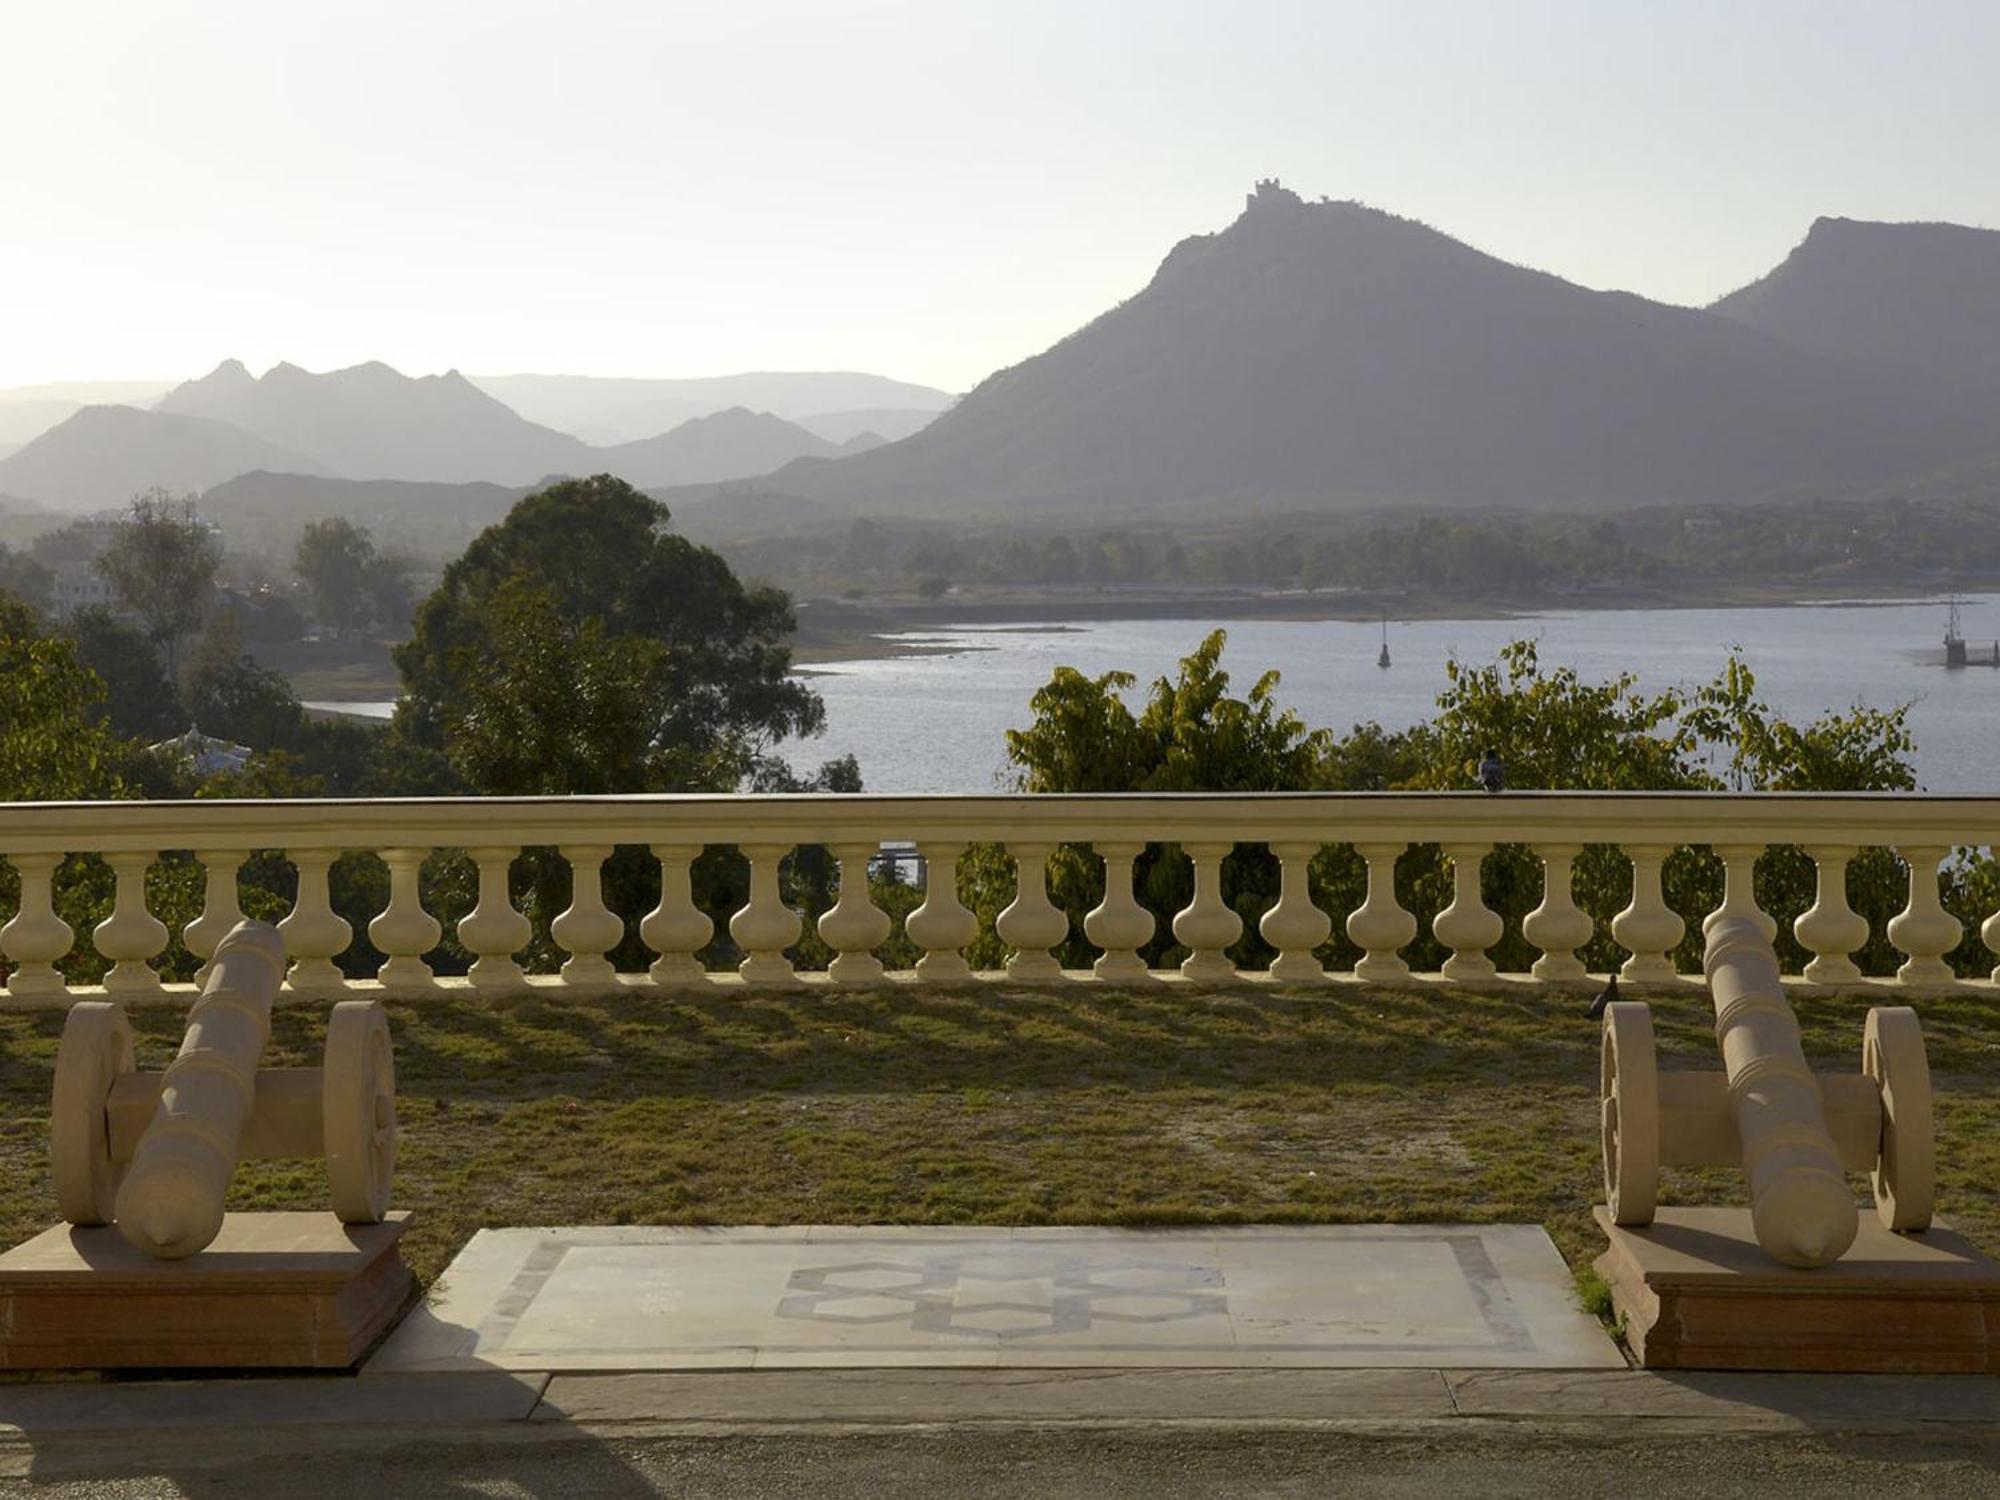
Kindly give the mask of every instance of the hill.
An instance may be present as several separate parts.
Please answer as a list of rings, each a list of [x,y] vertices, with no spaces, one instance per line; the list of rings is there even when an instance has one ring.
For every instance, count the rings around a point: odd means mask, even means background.
[[[770,412],[789,421],[859,410],[940,411],[954,399],[947,391],[859,372],[753,372],[716,377],[657,379],[524,374],[471,377],[472,383],[529,419],[603,445],[658,435],[690,419],[737,407]],[[821,432],[835,443],[861,429],[855,426],[842,435]],[[863,422],[894,437],[881,423]]]
[[[935,420],[941,409],[893,408],[863,408],[851,410],[820,412],[796,418],[798,425],[831,443],[845,445],[857,436],[871,434],[883,442],[899,440],[921,430]]]
[[[87,406],[0,462],[0,490],[70,510],[120,507],[145,489],[160,485],[174,490],[200,490],[245,471],[260,468],[315,473],[322,468],[313,459],[230,424],[201,417],[117,406]]]
[[[114,404],[148,407],[171,386],[171,382],[133,381],[74,381],[45,383],[0,389],[0,450],[10,450],[26,444],[87,405]]]
[[[438,376],[408,377],[378,361],[317,375],[285,362],[254,379],[239,361],[228,360],[206,377],[178,386],[159,401],[156,411],[224,421],[316,459],[315,468],[359,479],[387,478],[422,481],[524,483],[548,474],[589,472],[591,450],[576,437],[531,423],[454,371]]]
[[[1885,223],[1821,217],[1783,263],[1762,278],[1713,303],[1711,311],[1823,355],[1889,367],[1988,410],[2000,438],[2000,270],[2000,232],[1939,223]]]
[[[640,487],[685,485],[763,475],[801,457],[823,457],[840,451],[836,445],[772,414],[738,407],[687,421],[672,430],[652,438],[592,451],[592,472],[611,472]]]
[[[1422,225],[1353,203],[1311,203],[1265,182],[1231,227],[1175,246],[1146,289],[1041,354],[991,377],[915,436],[847,459],[797,462],[770,481],[773,487],[852,508],[943,514],[1026,507],[1061,513],[1227,506],[1321,511],[1379,506],[1621,507],[1645,504],[1749,500],[1810,487],[1844,488],[1929,466],[1969,435],[1906,382],[1795,347],[1724,316],[1581,287],[1486,255]]]
[[[385,480],[364,481],[258,471],[238,475],[207,490],[199,500],[203,515],[220,525],[232,550],[259,552],[288,561],[305,524],[339,515],[368,528],[381,548],[439,562],[456,557],[479,531],[503,518],[512,505],[528,492],[526,487]]]

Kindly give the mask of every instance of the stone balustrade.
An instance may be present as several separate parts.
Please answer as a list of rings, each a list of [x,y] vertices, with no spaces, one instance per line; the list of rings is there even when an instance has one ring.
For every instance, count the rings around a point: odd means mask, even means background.
[[[127,1002],[193,993],[158,973],[170,933],[149,907],[147,880],[164,850],[203,866],[204,908],[179,934],[188,954],[204,962],[241,915],[236,872],[253,851],[279,851],[297,872],[295,905],[281,923],[290,996],[420,995],[463,984],[481,993],[799,982],[790,951],[806,931],[806,915],[786,903],[780,867],[795,850],[816,845],[838,863],[837,899],[814,920],[832,960],[820,984],[878,983],[894,925],[864,875],[883,843],[914,844],[927,872],[921,901],[901,923],[914,969],[898,981],[942,985],[975,979],[966,954],[982,932],[952,878],[972,845],[999,845],[1014,870],[1014,892],[993,923],[1010,981],[1144,983],[1171,976],[1198,983],[1573,984],[1587,982],[1578,953],[1600,933],[1572,895],[1572,872],[1587,849],[1612,845],[1630,862],[1629,902],[1607,924],[1628,983],[1695,983],[1670,957],[1695,923],[1745,915],[1775,933],[1776,919],[1758,909],[1751,871],[1767,849],[1799,846],[1817,867],[1817,900],[1790,924],[1809,961],[1791,984],[1862,983],[1851,957],[1872,935],[1848,901],[1847,870],[1862,849],[1894,849],[1907,867],[1907,901],[1884,930],[1903,960],[1896,976],[1867,980],[1913,992],[1963,986],[1945,959],[1966,933],[1940,902],[1938,870],[1953,848],[2000,843],[2000,799],[1913,795],[1443,793],[921,797],[808,795],[311,801],[215,801],[0,805],[0,854],[18,875],[19,901],[0,930],[9,975],[0,1003],[65,1005],[74,994],[57,969],[78,938],[52,902],[52,883],[65,856],[97,855],[110,870],[111,909],[88,936],[108,967],[102,990]],[[1497,974],[1491,952],[1507,929],[1481,895],[1481,869],[1501,844],[1526,848],[1543,870],[1540,903],[1519,918],[1519,935],[1539,954],[1526,974]],[[570,905],[547,925],[560,972],[528,975],[519,958],[537,934],[510,894],[509,873],[524,849],[555,851],[570,869]],[[476,899],[454,930],[471,963],[464,978],[438,978],[430,961],[445,931],[422,891],[423,860],[434,850],[462,851],[476,868]],[[607,906],[601,873],[616,850],[646,848],[658,862],[658,905],[631,920],[651,964],[620,973],[610,957],[628,939],[628,920]],[[1230,952],[1247,933],[1224,863],[1243,848],[1268,851],[1280,883],[1254,930],[1276,956],[1255,974],[1240,971]],[[1662,868],[1684,846],[1708,849],[1727,867],[1722,901],[1714,912],[1675,912],[1665,898]],[[1191,900],[1162,925],[1133,892],[1135,860],[1165,844],[1191,863]],[[1065,845],[1101,862],[1105,894],[1075,932],[1047,888],[1051,861]],[[747,899],[733,912],[700,910],[689,870],[705,850],[730,847],[748,862]],[[1438,845],[1449,870],[1449,902],[1430,915],[1409,910],[1397,888],[1397,860],[1416,845]],[[378,857],[388,876],[383,910],[337,914],[329,898],[329,870],[340,856]],[[1313,860],[1332,845],[1350,848],[1366,872],[1365,897],[1353,911],[1321,910],[1308,875]],[[1444,958],[1440,975],[1414,975],[1407,954],[1425,916]],[[358,928],[384,957],[371,980],[341,973]],[[1177,972],[1148,971],[1141,950],[1169,933],[1186,955]],[[1328,972],[1322,953],[1337,927],[1358,954],[1350,971]],[[1056,951],[1079,937],[1098,953],[1092,970],[1065,970]],[[701,957],[726,930],[737,971],[712,973]],[[1984,946],[2000,954],[2000,912],[1978,928]]]

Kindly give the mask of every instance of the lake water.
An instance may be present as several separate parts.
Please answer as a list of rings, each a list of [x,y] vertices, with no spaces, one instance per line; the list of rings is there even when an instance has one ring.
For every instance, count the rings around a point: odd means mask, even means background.
[[[795,766],[853,752],[870,791],[971,793],[995,790],[1005,769],[1004,730],[1029,723],[1028,699],[1060,664],[1094,675],[1117,667],[1139,675],[1138,697],[1218,624],[1229,632],[1223,663],[1239,696],[1269,667],[1282,672],[1279,697],[1309,724],[1344,731],[1366,719],[1399,729],[1432,716],[1448,658],[1485,663],[1510,639],[1535,638],[1545,667],[1567,663],[1592,681],[1633,670],[1645,690],[1702,683],[1719,672],[1731,646],[1740,646],[1766,700],[1795,721],[1860,702],[1881,709],[1911,700],[1919,784],[1929,791],[2000,793],[2000,672],[1985,666],[1950,672],[1941,667],[1945,609],[1937,603],[1568,612],[1507,619],[1390,621],[1391,669],[1378,668],[1379,623],[1248,620],[1121,620],[1048,627],[971,627],[912,634],[901,639],[947,644],[949,653],[815,666],[812,684],[827,702],[828,730],[821,738],[784,747]],[[1976,658],[2000,633],[2000,599],[1974,598],[1964,603],[1963,626]]]
[[[1938,792],[2000,793],[2000,671],[1980,666],[1949,672],[1941,666],[1945,607],[1928,603],[1824,604],[1764,608],[1558,612],[1499,620],[1390,621],[1391,669],[1376,666],[1382,628],[1376,623],[1249,620],[1137,620],[945,629],[896,638],[948,647],[940,654],[815,665],[810,682],[826,701],[829,727],[823,737],[782,747],[799,769],[852,751],[870,791],[975,793],[996,790],[1005,771],[1004,731],[1029,722],[1028,700],[1060,664],[1092,674],[1123,668],[1139,675],[1138,697],[1218,624],[1230,633],[1224,661],[1239,695],[1268,667],[1282,672],[1280,698],[1309,724],[1344,731],[1366,719],[1401,729],[1432,715],[1448,658],[1485,663],[1510,639],[1536,638],[1544,666],[1573,665],[1590,681],[1636,671],[1643,689],[1698,685],[1719,672],[1732,645],[1741,647],[1766,700],[1796,721],[1861,703],[1880,709],[1911,701],[1919,785]],[[2000,598],[1965,600],[1962,623],[1976,659],[2000,633]],[[321,703],[308,706],[386,717],[392,703]]]

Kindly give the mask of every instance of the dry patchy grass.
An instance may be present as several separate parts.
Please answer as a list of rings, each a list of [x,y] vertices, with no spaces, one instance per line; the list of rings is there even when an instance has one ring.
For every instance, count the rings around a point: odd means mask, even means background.
[[[392,1006],[403,1128],[397,1204],[417,1212],[408,1257],[427,1282],[477,1227],[563,1223],[1075,1223],[1519,1221],[1543,1223],[1574,1265],[1595,1254],[1597,1029],[1574,996],[1337,988],[1316,999],[1256,991],[1043,994],[997,988],[950,996],[899,987],[863,994],[645,996],[500,1008],[467,999]],[[1938,1106],[1942,1211],[1990,1250],[2000,1250],[2000,1002],[1984,995],[1924,1007]],[[47,1103],[60,1015],[0,1013],[0,1238],[13,1244],[54,1219],[46,1168]],[[318,1164],[246,1163],[233,1191],[235,1208],[320,1207],[326,1200]],[[1801,1001],[1808,1049],[1820,1067],[1857,1068],[1865,999]],[[1706,1002],[1692,994],[1654,1007],[1665,1066],[1716,1065]],[[322,1016],[295,1009],[279,1013],[268,1063],[317,1062]],[[179,1042],[180,1012],[136,1010],[143,1067],[161,1067]],[[1738,1175],[1669,1173],[1667,1201],[1739,1201]]]

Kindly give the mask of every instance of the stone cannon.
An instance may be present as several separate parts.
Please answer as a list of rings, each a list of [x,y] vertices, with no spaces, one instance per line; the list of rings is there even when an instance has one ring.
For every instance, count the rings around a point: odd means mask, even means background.
[[[130,1024],[116,1002],[79,1002],[70,1009],[59,1048],[52,1102],[52,1169],[60,1213],[73,1226],[116,1224],[129,1243],[157,1259],[181,1259],[205,1249],[222,1229],[227,1190],[238,1159],[325,1156],[335,1216],[348,1225],[381,1223],[387,1213],[396,1142],[393,1054],[385,1015],[379,1001],[345,1001],[332,1007],[322,1068],[260,1068],[273,1002],[285,969],[282,938],[269,924],[244,920],[219,942],[179,1052],[162,1074],[136,1072]]]
[[[1732,914],[1711,920],[1704,954],[1724,1071],[1659,1072],[1649,1010],[1642,1002],[1616,1002],[1605,1008],[1601,1054],[1601,1118],[1604,1171],[1610,1217],[1620,1227],[1653,1223],[1661,1166],[1743,1166],[1750,1184],[1752,1225],[1761,1248],[1787,1267],[1829,1266],[1853,1245],[1859,1221],[1846,1173],[1869,1173],[1881,1224],[1892,1231],[1922,1231],[1931,1225],[1934,1200],[1932,1100],[1923,1036],[1915,1012],[1907,1007],[1871,1007],[1865,1022],[1861,1068],[1857,1073],[1814,1073],[1806,1063],[1795,1016],[1785,998],[1769,933],[1754,916]]]

